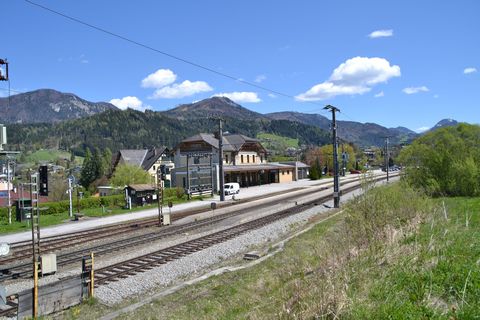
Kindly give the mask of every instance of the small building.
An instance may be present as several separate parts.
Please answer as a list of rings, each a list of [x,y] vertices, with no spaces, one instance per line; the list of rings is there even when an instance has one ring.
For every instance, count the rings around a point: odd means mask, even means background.
[[[157,200],[157,195],[155,186],[147,184],[136,184],[132,185],[129,185],[124,189],[127,196],[131,198],[131,203],[140,206],[147,204],[151,204]]]
[[[294,167],[293,174],[293,181],[297,181],[301,179],[307,179],[309,178],[309,174],[310,166],[302,162],[296,161],[289,161],[285,162],[280,162],[280,164],[284,164],[289,165]]]

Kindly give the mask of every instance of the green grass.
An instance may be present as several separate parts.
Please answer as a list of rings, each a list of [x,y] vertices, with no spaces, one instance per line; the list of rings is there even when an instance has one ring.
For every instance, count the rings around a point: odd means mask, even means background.
[[[168,296],[145,305],[130,313],[122,315],[121,319],[335,319],[479,319],[480,311],[480,198],[457,198],[429,200],[404,185],[394,184],[386,188],[379,188],[355,199],[342,214],[319,224],[311,230],[288,242],[284,251],[253,267],[213,277]],[[65,318],[85,319],[96,318],[142,299],[137,298],[112,307],[98,305],[93,308],[82,306],[73,313],[66,313]],[[244,263],[239,257],[227,262],[240,264]],[[445,200],[446,219],[442,204]]]
[[[263,145],[268,149],[284,150],[289,147],[298,148],[299,146],[299,140],[297,139],[290,138],[268,133],[261,133],[257,134],[257,139],[261,140]]]
[[[46,161],[51,162],[56,160],[59,158],[66,159],[70,159],[70,153],[64,151],[52,150],[38,150],[26,156],[26,161],[29,162],[33,162],[37,163],[41,161]]]
[[[480,319],[480,215],[480,198],[450,198],[436,200],[438,210],[421,225],[418,231],[405,239],[398,248],[402,255],[395,258],[393,263],[381,268],[376,267],[368,269],[375,274],[368,275],[364,274],[358,277],[367,277],[368,290],[363,297],[360,289],[350,291],[354,302],[349,313],[349,318],[356,319],[362,318],[381,319],[387,316],[393,319],[418,319],[425,318],[448,319]],[[443,209],[443,200],[446,206],[447,220]],[[366,261],[359,261],[358,265],[365,265]]]

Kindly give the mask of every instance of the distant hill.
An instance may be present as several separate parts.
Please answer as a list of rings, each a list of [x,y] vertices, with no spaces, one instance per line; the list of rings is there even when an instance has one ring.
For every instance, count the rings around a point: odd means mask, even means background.
[[[172,109],[163,112],[166,116],[184,120],[211,117],[224,117],[233,118],[239,120],[248,120],[253,121],[257,120],[268,119],[264,115],[247,109],[225,97],[211,97],[213,98],[206,99],[190,104],[184,104]]]
[[[443,127],[454,126],[460,123],[453,119],[442,119],[434,126],[427,131],[430,131],[435,130]]]
[[[338,127],[338,136],[342,139],[363,147],[374,146],[382,146],[384,143],[384,137],[390,137],[390,142],[393,144],[408,143],[418,136],[415,132],[405,127],[389,128],[373,123],[363,123],[351,121],[337,121]],[[310,114],[295,112],[277,112],[266,114],[266,116],[272,119],[280,120],[281,119],[300,122],[302,123],[316,126],[324,130],[330,130],[331,120],[324,116],[317,114]]]
[[[0,118],[3,123],[53,123],[66,120],[82,118],[103,112],[107,110],[115,110],[118,108],[109,103],[101,102],[95,103],[84,100],[73,94],[69,93],[64,93],[50,89],[41,89],[34,91],[14,95],[9,98],[0,98]]]

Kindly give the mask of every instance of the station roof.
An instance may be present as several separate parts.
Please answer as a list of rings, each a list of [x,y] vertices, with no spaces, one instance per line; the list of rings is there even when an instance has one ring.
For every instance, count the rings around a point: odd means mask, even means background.
[[[254,171],[269,170],[288,169],[292,169],[295,167],[294,166],[278,164],[262,164],[260,165],[224,165],[224,172],[241,172]]]

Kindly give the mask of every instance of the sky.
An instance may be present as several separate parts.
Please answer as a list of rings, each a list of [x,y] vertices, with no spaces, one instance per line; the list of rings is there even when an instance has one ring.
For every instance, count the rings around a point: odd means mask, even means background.
[[[3,0],[0,42],[0,58],[8,58],[11,94],[44,88],[73,93],[86,100],[111,102],[121,108],[149,109],[160,111],[218,95],[228,97],[250,110],[262,113],[292,111],[330,115],[323,107],[330,104],[340,109],[339,120],[377,123],[387,127],[403,126],[419,132],[433,126],[441,119],[448,118],[471,123],[480,123],[480,0],[368,1],[278,1],[272,0],[208,1],[98,1],[90,0],[76,1],[30,0],[35,3],[91,25],[87,26],[23,0]],[[0,96],[7,96],[8,82],[0,82]]]

